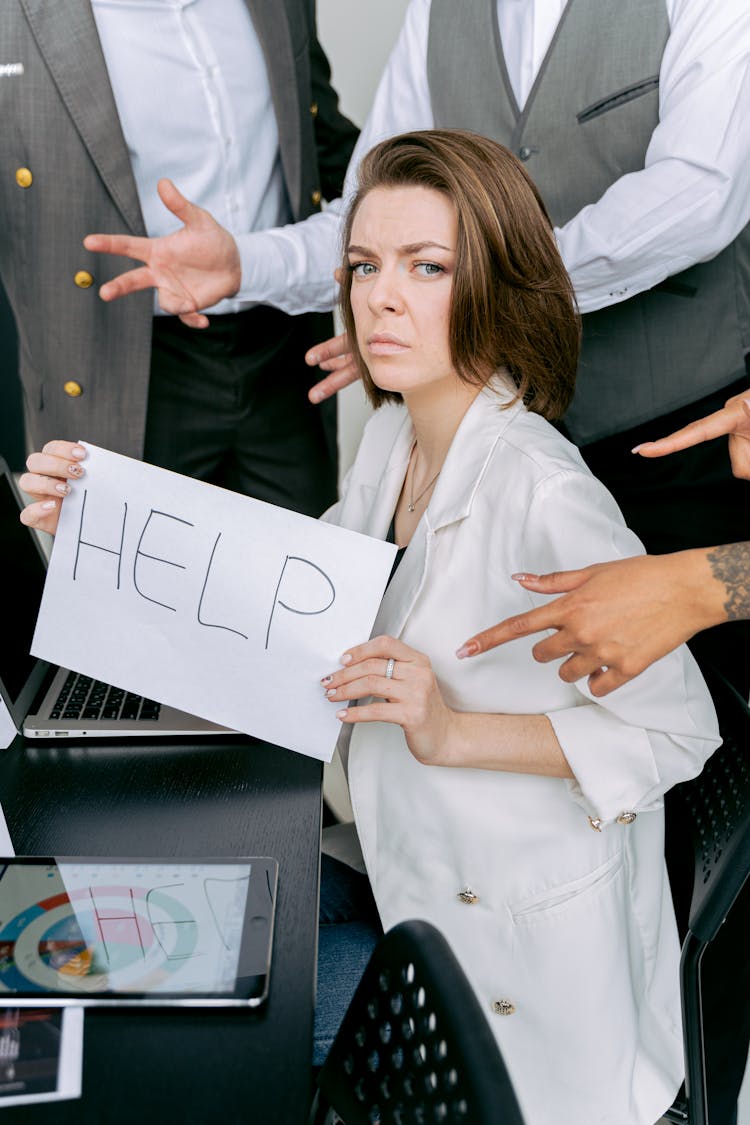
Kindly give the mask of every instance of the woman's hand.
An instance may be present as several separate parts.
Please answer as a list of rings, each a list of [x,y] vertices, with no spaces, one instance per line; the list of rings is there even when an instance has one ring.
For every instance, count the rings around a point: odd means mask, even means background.
[[[29,471],[20,477],[19,486],[26,493],[36,498],[34,502],[25,507],[20,514],[21,523],[54,535],[57,529],[62,501],[70,491],[71,483],[82,477],[85,471],[81,462],[86,456],[86,450],[75,442],[53,441],[46,444],[41,452],[31,453],[26,462]]]
[[[370,696],[378,697],[375,702],[338,711],[337,715],[344,723],[355,723],[380,721],[395,723],[402,727],[411,753],[422,764],[449,765],[448,752],[454,719],[458,716],[444,702],[428,657],[390,636],[380,636],[347,651],[342,658],[343,669],[323,678],[322,683],[328,697],[335,704]],[[391,678],[385,675],[393,659]]]

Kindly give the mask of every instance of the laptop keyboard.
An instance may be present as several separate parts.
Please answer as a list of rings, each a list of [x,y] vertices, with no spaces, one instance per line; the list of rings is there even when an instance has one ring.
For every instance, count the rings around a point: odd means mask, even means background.
[[[136,694],[119,689],[87,676],[70,671],[66,678],[49,716],[51,719],[112,720],[137,720],[152,721],[158,718],[161,708],[159,703]]]

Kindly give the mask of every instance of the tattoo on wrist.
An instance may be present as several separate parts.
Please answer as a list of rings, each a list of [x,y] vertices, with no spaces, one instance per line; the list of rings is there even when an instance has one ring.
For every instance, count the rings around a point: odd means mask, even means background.
[[[728,620],[740,620],[750,618],[750,542],[741,542],[715,548],[708,553],[707,557],[714,577],[724,585],[727,597],[724,606]]]

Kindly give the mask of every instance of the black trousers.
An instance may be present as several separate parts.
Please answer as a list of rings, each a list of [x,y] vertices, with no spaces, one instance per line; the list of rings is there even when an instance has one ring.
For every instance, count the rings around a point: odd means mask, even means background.
[[[733,478],[724,438],[657,460],[646,460],[629,452],[636,444],[665,435],[723,406],[728,397],[748,389],[748,379],[743,379],[698,402],[643,425],[581,448],[581,453],[594,474],[609,488],[620,506],[629,526],[639,535],[650,554],[750,540],[750,482]],[[702,973],[710,1125],[733,1125],[750,1043],[750,958],[747,935],[750,931],[750,885],[746,885],[734,910],[703,958]],[[731,622],[700,634],[689,644],[700,666],[716,667],[747,699],[750,688],[750,622]],[[686,931],[692,890],[693,855],[689,824],[684,823],[679,808],[666,794],[666,857],[681,938]]]
[[[336,500],[337,478],[335,402],[314,406],[307,401],[307,390],[318,377],[303,361],[305,350],[331,333],[331,318],[313,315],[291,317],[263,305],[241,313],[212,317],[208,329],[189,329],[175,317],[155,317],[144,460],[315,517]]]

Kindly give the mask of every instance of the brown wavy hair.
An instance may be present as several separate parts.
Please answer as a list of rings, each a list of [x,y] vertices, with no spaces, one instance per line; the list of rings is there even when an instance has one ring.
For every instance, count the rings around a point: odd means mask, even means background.
[[[348,211],[343,237],[343,258],[340,303],[351,350],[359,366],[368,397],[375,407],[402,396],[376,387],[359,350],[350,299],[352,279],[347,257],[353,222],[363,198],[375,188],[417,186],[439,191],[453,203],[457,214],[458,233],[449,327],[450,358],[460,379],[483,386],[500,366],[507,368],[527,408],[549,419],[561,418],[572,399],[580,342],[580,324],[573,288],[554,241],[551,222],[542,199],[522,165],[507,148],[487,138],[464,130],[430,130],[402,134],[381,142],[362,159],[358,175],[358,189]]]

